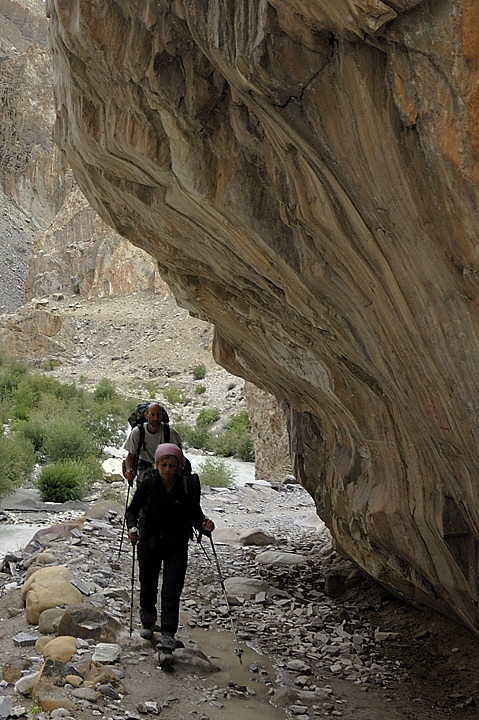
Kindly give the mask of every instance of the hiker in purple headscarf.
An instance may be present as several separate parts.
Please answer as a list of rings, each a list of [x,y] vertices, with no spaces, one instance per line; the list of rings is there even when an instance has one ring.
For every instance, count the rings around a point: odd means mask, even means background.
[[[152,639],[155,628],[161,631],[159,646],[159,661],[162,666],[170,665],[173,661],[172,653],[175,647],[175,634],[178,629],[180,596],[183,588],[187,565],[188,543],[194,527],[200,534],[210,534],[214,529],[214,523],[205,517],[200,504],[200,483],[197,475],[184,475],[185,458],[182,451],[176,444],[164,443],[157,446],[155,454],[155,466],[147,471],[141,483],[137,488],[126,514],[126,522],[130,541],[138,544],[139,577],[140,581],[140,619],[143,626],[140,635],[146,639]],[[162,567],[160,628],[156,627],[159,575]]]

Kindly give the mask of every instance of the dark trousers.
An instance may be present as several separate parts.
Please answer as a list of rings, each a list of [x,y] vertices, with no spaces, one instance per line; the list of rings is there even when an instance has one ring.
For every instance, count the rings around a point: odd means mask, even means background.
[[[151,547],[147,541],[138,543],[139,576],[140,582],[140,620],[144,626],[151,626],[155,624],[157,617],[157,606],[159,578],[161,569],[163,569],[161,589],[161,632],[174,635],[178,629],[180,597],[183,589],[187,566],[188,552],[188,538],[164,540]]]

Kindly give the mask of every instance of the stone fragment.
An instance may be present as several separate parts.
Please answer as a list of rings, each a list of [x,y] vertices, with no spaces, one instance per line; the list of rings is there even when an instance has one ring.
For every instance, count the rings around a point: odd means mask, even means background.
[[[57,660],[47,659],[44,664],[41,671],[41,676],[42,680],[47,679],[55,685],[61,687],[65,685],[67,676],[71,677],[73,676],[81,678],[71,663],[67,663]]]
[[[265,546],[274,544],[275,540],[272,536],[267,535],[264,531],[257,529],[239,528],[221,527],[215,529],[214,536],[214,540],[216,544],[222,544],[245,546]]]
[[[290,566],[306,564],[307,560],[305,556],[299,554],[274,550],[270,550],[259,553],[256,557],[256,561],[262,564],[276,567],[281,566]]]
[[[38,635],[22,632],[17,634],[12,638],[14,645],[21,647],[34,646],[38,638]]]
[[[51,581],[46,587],[38,584],[32,586],[26,595],[26,615],[27,621],[31,624],[37,624],[40,616],[44,610],[58,606],[63,607],[69,605],[78,604],[82,602],[82,594],[69,582],[65,580]]]
[[[86,687],[79,687],[81,688],[76,688],[71,691],[72,697],[90,702],[96,703],[98,698],[97,693],[92,688]]]
[[[10,717],[12,712],[12,706],[13,708],[12,699],[8,696],[0,695],[0,719],[6,719]]]
[[[102,610],[85,603],[86,604],[74,605],[67,607],[58,624],[57,631],[57,635],[70,635],[85,639],[89,638],[102,642],[110,642],[116,640],[120,633],[124,630],[123,625]]]
[[[98,691],[105,697],[115,700],[119,699],[120,697],[119,693],[113,688],[109,685],[101,684],[98,687]]]
[[[179,648],[174,651],[175,665],[184,667],[186,669],[191,672],[211,673],[219,671],[221,669],[213,663],[211,661],[205,654],[198,650],[194,650],[190,648]]]
[[[38,629],[40,633],[46,635],[53,634],[57,629],[59,620],[64,612],[64,608],[55,607],[53,608],[48,608],[41,613],[38,619]]]
[[[246,577],[240,577],[238,576],[225,578],[224,583],[227,595],[230,603],[241,598],[245,600],[253,600],[258,594],[263,592],[269,595],[271,589],[269,585],[263,581],[258,579]]]
[[[116,643],[98,643],[95,648],[92,658],[93,662],[104,663],[112,663],[116,661],[119,657],[121,653],[121,646]]]
[[[18,679],[14,686],[17,693],[24,695],[28,695],[32,689],[35,685],[40,676],[40,671],[36,671],[25,675]]]

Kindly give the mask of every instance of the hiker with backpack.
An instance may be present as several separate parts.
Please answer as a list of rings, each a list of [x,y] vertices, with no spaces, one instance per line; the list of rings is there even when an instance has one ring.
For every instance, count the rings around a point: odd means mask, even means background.
[[[201,489],[198,476],[184,473],[185,459],[181,448],[172,443],[162,443],[157,448],[154,455],[155,467],[148,470],[136,490],[126,514],[129,541],[137,546],[140,586],[140,620],[142,624],[141,637],[152,640],[155,628],[161,632],[158,648],[159,665],[165,667],[173,664],[173,651],[176,646],[175,635],[178,628],[180,598],[183,588],[187,566],[189,540],[192,536],[192,527],[199,533],[209,535],[214,529],[214,523],[204,515],[200,502]],[[162,568],[160,629],[156,627],[159,577]]]
[[[136,476],[136,485],[140,484],[147,470],[154,466],[154,457],[157,446],[162,443],[169,442],[181,447],[181,438],[174,428],[169,425],[169,419],[165,409],[156,400],[148,403],[141,403],[138,407],[137,412],[133,414],[134,419],[129,420],[132,429],[124,447],[128,453],[123,465],[124,476],[131,487]]]

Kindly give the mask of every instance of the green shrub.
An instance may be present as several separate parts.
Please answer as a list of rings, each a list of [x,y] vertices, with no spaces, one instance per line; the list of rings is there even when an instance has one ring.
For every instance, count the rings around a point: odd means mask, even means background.
[[[192,373],[194,380],[200,380],[204,378],[206,374],[206,369],[205,365],[201,363],[196,366],[192,368]]]
[[[0,400],[9,400],[12,398],[13,394],[21,380],[25,375],[27,371],[25,367],[15,360],[9,360],[3,352],[0,357]]]
[[[23,377],[18,384],[14,392],[12,397],[14,404],[13,415],[25,419],[28,415],[28,411],[37,407],[42,396],[46,394],[53,394],[52,378],[37,374],[28,374]]]
[[[27,438],[23,437],[18,438],[11,435],[6,436],[4,435],[0,437],[0,455],[2,464],[0,476],[0,497],[9,494],[25,480],[31,473],[34,467],[36,461],[36,457],[33,445]]]
[[[195,388],[195,394],[200,395],[205,393],[206,391],[206,387],[202,385],[200,385]]]
[[[236,387],[236,383],[232,382],[230,382],[227,387],[228,392]]]
[[[143,383],[143,387],[144,387],[148,394],[148,397],[152,398],[156,397],[158,390],[157,384],[155,382],[151,381],[147,381]]]
[[[78,500],[83,498],[86,492],[87,486],[87,480],[85,474],[85,468],[84,464],[73,460],[62,460],[45,466],[40,473],[37,484],[43,501],[62,503],[71,500]]]
[[[233,416],[226,427],[238,433],[247,432],[251,432],[251,426],[248,414],[246,410],[243,410]]]
[[[198,467],[198,472],[201,484],[213,487],[233,487],[236,479],[236,474],[233,469],[229,467],[225,461],[220,458],[206,458]]]
[[[172,385],[167,387],[163,390],[163,394],[166,399],[169,403],[173,405],[178,404],[187,404],[189,401],[184,391],[177,387]]]
[[[44,418],[38,413],[34,413],[31,417],[25,420],[17,420],[13,422],[11,427],[13,436],[29,440],[33,445],[35,452],[40,452],[42,449],[44,444],[46,429],[46,424]]]
[[[254,461],[254,450],[251,435],[251,427],[248,415],[246,411],[243,411],[233,416],[223,431],[217,433],[212,440],[212,445],[211,450],[217,455],[226,457],[233,456],[245,461]]]
[[[195,422],[197,428],[208,428],[216,422],[220,417],[220,413],[217,407],[213,407],[209,408],[205,408],[199,412]]]
[[[46,371],[47,372],[52,370],[56,368],[60,363],[58,360],[54,359],[49,359],[42,364],[42,370]]]
[[[116,394],[116,387],[114,383],[110,380],[106,378],[102,378],[95,389],[94,394],[94,399],[97,401],[102,402],[106,400],[111,400]]]
[[[62,416],[58,416],[51,421],[47,426],[44,439],[43,450],[48,461],[52,462],[69,459],[80,460],[98,454],[98,444],[92,432],[82,424],[80,418]]]
[[[211,434],[207,427],[198,428],[197,426],[193,427],[182,421],[180,420],[174,422],[174,426],[181,438],[183,446],[199,449],[209,450],[211,446],[212,440]]]

